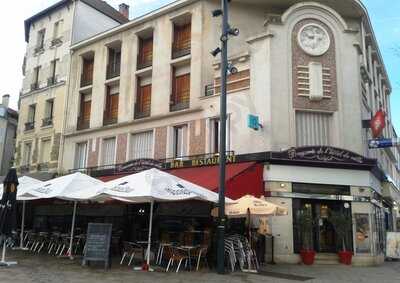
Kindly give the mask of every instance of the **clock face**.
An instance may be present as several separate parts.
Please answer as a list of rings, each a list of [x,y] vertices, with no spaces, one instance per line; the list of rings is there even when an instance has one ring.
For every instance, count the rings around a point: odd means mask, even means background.
[[[328,32],[321,26],[313,23],[305,25],[301,28],[298,34],[298,43],[303,50],[308,54],[312,56],[320,56],[327,52],[329,48],[330,44],[330,40]]]

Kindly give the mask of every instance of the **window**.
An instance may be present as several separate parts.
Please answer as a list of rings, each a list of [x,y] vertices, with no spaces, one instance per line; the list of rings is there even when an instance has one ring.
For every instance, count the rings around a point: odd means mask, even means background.
[[[41,29],[43,30],[38,31],[37,40],[36,51],[42,50],[44,47],[45,33],[45,29]]]
[[[296,134],[297,146],[314,146],[331,145],[331,124],[332,114],[328,113],[305,112],[299,111],[296,114]]]
[[[91,107],[91,95],[90,93],[88,94],[81,94],[80,107],[80,114],[78,118],[78,130],[86,129],[89,128],[90,123]]]
[[[34,104],[32,105],[30,105],[28,109],[28,119],[25,125],[25,130],[30,130],[34,129],[35,119],[36,105]]]
[[[102,149],[102,165],[113,165],[115,161],[115,144],[116,140],[114,136],[113,138],[108,138],[103,140]]]
[[[83,87],[91,85],[93,81],[93,74],[94,62],[94,58],[92,57],[90,58],[83,58],[83,62],[81,78],[80,86]]]
[[[210,136],[210,153],[217,153],[219,152],[220,138],[220,120],[219,118],[215,118],[210,120],[210,133],[209,138]],[[226,151],[230,151],[230,119],[228,115],[226,123]]]
[[[32,147],[32,143],[29,142],[24,144],[24,149],[23,154],[22,165],[27,166],[29,166],[31,163],[31,157]]]
[[[31,86],[31,90],[33,90],[31,91],[39,89],[39,84],[40,72],[41,66],[38,66],[34,68],[33,78]]]
[[[52,99],[46,100],[45,113],[42,126],[48,126],[52,125],[53,117],[54,100]]]
[[[42,163],[46,163],[50,161],[51,142],[51,139],[44,139],[46,140],[42,140],[41,145],[40,158],[39,162]]]
[[[78,143],[76,144],[75,155],[75,162],[74,167],[77,169],[86,168],[87,158],[87,142],[81,142],[83,143]]]
[[[107,86],[106,102],[105,107],[104,115],[103,124],[106,125],[117,123],[118,117],[118,110],[119,92],[119,88],[118,84],[113,86]]]
[[[190,54],[191,50],[191,24],[190,22],[188,23],[181,24],[175,23],[174,26],[174,38],[172,52],[172,57],[173,59],[184,56]]]
[[[173,74],[172,93],[170,101],[170,111],[176,111],[185,109],[189,108],[190,98],[190,66],[186,66],[184,67],[176,68],[175,66],[173,69]]]
[[[173,129],[173,157],[176,158],[187,156],[187,125],[181,125],[179,126],[175,126]]]
[[[62,31],[63,20],[60,20],[54,23],[53,38],[53,39],[57,39],[60,38]]]
[[[50,75],[48,79],[48,86],[54,85],[57,81],[57,77],[56,73],[57,71],[57,67],[58,59],[57,59],[50,61]]]
[[[139,50],[137,68],[138,70],[141,69],[148,67],[152,65],[153,55],[153,39],[151,36],[150,38],[142,39],[144,38],[139,38]]]
[[[137,90],[138,88],[135,106],[135,119],[138,119],[150,116],[151,108],[151,89],[152,91],[151,77],[145,78],[140,78],[139,76],[137,84],[138,85]]]
[[[146,132],[134,134],[131,135],[130,146],[130,159],[132,160],[146,158],[153,158],[153,131],[148,131]]]
[[[121,51],[120,47],[116,48],[109,48],[108,51],[108,61],[107,70],[106,79],[109,79],[117,77],[120,75],[120,67],[121,55]]]

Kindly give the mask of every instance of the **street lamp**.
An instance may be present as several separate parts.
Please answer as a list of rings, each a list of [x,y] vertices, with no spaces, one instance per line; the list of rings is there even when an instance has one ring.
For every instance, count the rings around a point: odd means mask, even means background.
[[[228,3],[231,0],[221,0],[221,9],[212,12],[213,17],[222,16],[222,34],[220,38],[221,42],[221,46],[212,51],[211,54],[215,57],[221,52],[221,84],[220,107],[220,128],[219,161],[219,189],[218,224],[217,235],[218,239],[217,244],[217,272],[224,275],[225,271],[224,259],[225,247],[225,183],[226,159],[226,133],[227,105],[226,99],[227,89],[227,77],[228,73],[233,74],[237,73],[238,69],[231,64],[228,64],[228,57],[227,53],[229,36],[235,36],[239,35],[239,29],[235,28],[231,28],[228,22]]]

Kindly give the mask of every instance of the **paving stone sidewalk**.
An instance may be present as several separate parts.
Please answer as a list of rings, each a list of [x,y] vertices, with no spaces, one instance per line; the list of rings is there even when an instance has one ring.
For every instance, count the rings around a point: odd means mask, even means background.
[[[75,282],[79,283],[116,282],[152,283],[159,282],[167,283],[178,282],[184,282],[237,283],[270,282],[278,283],[282,282],[340,282],[344,283],[351,282],[391,283],[400,282],[400,262],[388,262],[379,267],[351,267],[338,265],[320,266],[282,265],[266,266],[260,275],[237,273],[222,276],[211,272],[184,272],[174,273],[157,272],[147,273],[134,271],[126,266],[121,266],[116,262],[109,271],[105,271],[100,267],[82,267],[79,260],[62,259],[44,255],[34,255],[28,252],[15,251],[8,254],[8,260],[17,260],[19,264],[10,268],[0,267],[0,282],[25,283],[29,282],[40,283],[66,283]]]

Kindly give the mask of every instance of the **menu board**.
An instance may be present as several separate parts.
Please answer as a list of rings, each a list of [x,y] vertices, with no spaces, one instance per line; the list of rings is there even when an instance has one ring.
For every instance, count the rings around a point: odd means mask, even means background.
[[[86,265],[88,261],[104,261],[105,265],[105,268],[109,267],[110,261],[109,262],[110,256],[110,246],[112,230],[112,224],[104,223],[89,223],[87,231],[85,251],[84,254],[83,265]]]

